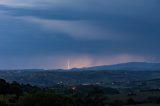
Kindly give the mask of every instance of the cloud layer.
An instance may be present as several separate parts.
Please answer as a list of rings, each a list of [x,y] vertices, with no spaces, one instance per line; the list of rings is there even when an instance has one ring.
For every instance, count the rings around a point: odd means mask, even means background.
[[[68,1],[64,0],[33,0],[0,0],[0,58],[2,58],[0,61],[0,67],[3,68],[65,68],[66,63],[67,59],[71,59],[73,62],[72,67],[84,67],[96,65],[109,64],[132,61],[141,61],[160,62],[159,58],[160,56],[159,42],[160,36],[160,4],[159,0],[136,0],[132,1],[124,0],[77,0],[79,1],[72,0]]]

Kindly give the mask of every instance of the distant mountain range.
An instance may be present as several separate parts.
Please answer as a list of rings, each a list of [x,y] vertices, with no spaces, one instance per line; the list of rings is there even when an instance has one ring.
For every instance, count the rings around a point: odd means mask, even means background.
[[[129,63],[124,63],[109,65],[96,66],[90,67],[78,68],[74,68],[69,70],[61,69],[48,69],[50,70],[42,69],[22,69],[8,70],[10,69],[6,70],[0,70],[0,72],[2,71],[9,72],[11,71],[16,73],[17,72],[22,72],[22,73],[27,71],[28,72],[41,72],[45,71],[44,72],[48,71],[57,72],[63,72],[78,71],[117,71],[115,70],[119,71],[117,70],[126,71],[153,71],[151,70],[156,71],[160,71],[160,63],[156,63],[140,62],[127,62]]]
[[[0,78],[4,79],[10,82],[15,81],[19,82],[20,83],[36,85],[41,86],[52,86],[58,84],[72,85],[87,84],[99,84],[103,86],[118,87],[124,87],[133,86],[132,81],[143,81],[154,80],[159,82],[157,84],[160,82],[160,63],[155,63],[135,62],[129,62],[131,63],[126,63],[111,65],[100,66],[84,68],[79,69],[63,70],[45,70],[41,69],[35,70],[37,69],[23,70],[8,70],[0,71]],[[128,80],[132,84],[128,85]],[[159,89],[160,85],[157,85],[158,87]],[[152,85],[148,85],[151,86],[152,88]],[[116,83],[115,85],[113,84]]]
[[[147,71],[156,70],[160,70],[160,63],[154,63],[140,62],[131,62],[127,63],[124,63],[111,65],[97,66],[85,68],[80,69],[83,70],[89,70],[87,71],[92,70],[90,71],[95,70],[95,71],[102,70],[121,70],[136,71]]]

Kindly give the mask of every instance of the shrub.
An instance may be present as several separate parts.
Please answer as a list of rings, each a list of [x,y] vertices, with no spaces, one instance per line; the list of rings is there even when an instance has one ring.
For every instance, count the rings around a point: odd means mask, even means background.
[[[20,98],[19,102],[19,106],[72,106],[73,104],[72,100],[69,98],[64,96],[58,95],[54,93],[48,92],[37,92],[37,93],[25,95],[25,96]]]

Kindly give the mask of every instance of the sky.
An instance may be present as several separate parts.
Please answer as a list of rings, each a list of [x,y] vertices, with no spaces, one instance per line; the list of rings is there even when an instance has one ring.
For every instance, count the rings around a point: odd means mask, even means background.
[[[160,47],[159,49],[160,41],[160,0],[0,0],[0,69],[42,69],[55,69],[59,68],[63,69],[67,68],[67,62],[69,59],[71,68],[88,67],[92,66],[105,65],[129,62],[160,62]]]

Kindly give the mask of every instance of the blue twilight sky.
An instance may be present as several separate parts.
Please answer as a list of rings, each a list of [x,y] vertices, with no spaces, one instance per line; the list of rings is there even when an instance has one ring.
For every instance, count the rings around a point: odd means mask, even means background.
[[[34,68],[43,68],[47,69],[58,68],[66,68],[68,59],[71,61],[71,67],[85,67],[97,65],[120,63],[134,61],[160,62],[160,0],[0,0],[0,69],[11,69]]]

